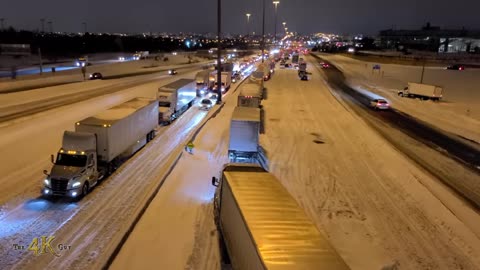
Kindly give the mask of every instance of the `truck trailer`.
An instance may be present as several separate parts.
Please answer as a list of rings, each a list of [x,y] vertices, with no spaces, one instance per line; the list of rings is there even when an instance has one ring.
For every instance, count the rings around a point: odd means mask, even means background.
[[[197,94],[197,90],[195,81],[191,79],[180,79],[176,81],[166,85],[160,87],[158,91],[159,113],[159,124],[169,124],[177,118],[192,106]]]
[[[197,97],[200,97],[206,94],[207,94],[208,91],[212,89],[213,85],[213,81],[210,80],[210,75],[211,71],[209,70],[202,70],[196,74],[195,79],[197,93]]]
[[[83,196],[102,179],[111,174],[124,159],[132,155],[142,147],[154,137],[154,130],[158,124],[158,102],[152,99],[142,98],[135,98],[93,116],[77,122],[75,126],[75,131],[65,131],[63,136],[62,145],[54,162],[54,155],[51,156],[53,166],[49,174],[44,170],[46,176],[42,193],[46,196],[64,196],[74,198]]]
[[[248,80],[242,84],[239,88],[239,94],[237,98],[237,106],[240,107],[245,107],[260,108],[262,98],[263,90],[259,84],[254,82],[248,82]]]
[[[425,100],[430,99],[436,101],[440,100],[443,96],[443,88],[439,86],[431,85],[416,83],[408,83],[408,87],[406,87],[402,90],[398,91],[398,95],[402,97],[420,98]]]
[[[259,108],[245,107],[236,107],[232,115],[230,127],[230,133],[228,153],[230,162],[249,163],[255,163],[259,164],[265,168],[268,168],[268,160],[264,150],[259,143],[259,136],[262,126],[261,115],[261,111]]]
[[[287,191],[276,177],[259,166],[254,164],[226,164],[219,179],[212,177],[212,184],[217,187],[214,200],[214,220],[219,233],[220,250],[222,266],[243,270],[251,269],[314,270],[320,269],[337,270],[345,270],[350,269],[330,243],[320,232],[291,195]]]
[[[232,72],[221,72],[221,87],[222,93],[224,93],[230,89],[231,83]],[[217,84],[218,86],[217,78],[217,74],[215,71],[214,87],[213,91],[217,92]]]

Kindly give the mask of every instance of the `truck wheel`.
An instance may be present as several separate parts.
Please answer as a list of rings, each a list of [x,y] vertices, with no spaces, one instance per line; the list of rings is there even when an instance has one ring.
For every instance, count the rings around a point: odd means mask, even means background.
[[[82,188],[82,197],[84,197],[88,194],[89,190],[89,186],[88,182],[85,182]]]
[[[404,94],[401,92],[397,94],[401,97],[404,97]]]

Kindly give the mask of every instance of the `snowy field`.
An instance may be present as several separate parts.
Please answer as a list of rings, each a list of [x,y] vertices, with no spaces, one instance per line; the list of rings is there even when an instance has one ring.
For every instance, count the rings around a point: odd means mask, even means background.
[[[467,227],[462,219],[468,217],[469,223],[478,224],[480,220],[478,214],[467,206],[434,178],[424,172],[372,130],[359,118],[345,109],[332,95],[316,69],[310,69],[313,74],[308,82],[299,81],[295,70],[277,70],[271,81],[267,82],[268,98],[263,104],[266,111],[266,134],[261,135],[261,140],[268,153],[272,173],[276,175],[315,222],[319,229],[325,234],[352,269],[480,269],[480,232]],[[193,155],[184,154],[135,228],[111,266],[112,269],[219,269],[217,240],[214,231],[212,207],[213,189],[210,185],[210,176],[218,176],[221,167],[227,158],[227,139],[229,135],[229,120],[236,102],[235,95],[229,97],[221,113],[206,124],[194,142],[196,146]],[[456,204],[462,215],[458,215],[447,208],[441,200],[432,194],[432,189],[442,193],[442,200],[447,200],[449,205]]]
[[[480,69],[467,69],[463,71],[447,70],[437,67],[426,67],[424,74],[424,83],[442,86],[444,90],[444,97],[441,102],[423,101],[416,99],[402,98],[397,95],[397,91],[404,88],[408,82],[420,82],[422,67],[391,64],[381,64],[381,71],[372,72],[373,63],[365,62],[339,55],[322,54],[321,57],[331,62],[344,72],[350,86],[361,91],[363,89],[385,97],[391,103],[393,107],[448,132],[480,143],[480,93],[479,89],[480,81]]]

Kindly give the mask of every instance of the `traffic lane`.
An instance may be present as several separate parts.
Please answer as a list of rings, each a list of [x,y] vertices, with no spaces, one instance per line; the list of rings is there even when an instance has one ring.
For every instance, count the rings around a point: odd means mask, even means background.
[[[478,183],[478,175],[480,171],[480,157],[479,150],[456,140],[447,134],[400,111],[394,109],[382,111],[375,111],[367,107],[367,98],[345,84],[343,73],[334,67],[328,70],[324,70],[324,77],[332,87],[332,90],[339,94],[342,100],[347,101],[351,108],[396,147],[405,154],[435,176],[476,208],[480,208],[480,189]]]

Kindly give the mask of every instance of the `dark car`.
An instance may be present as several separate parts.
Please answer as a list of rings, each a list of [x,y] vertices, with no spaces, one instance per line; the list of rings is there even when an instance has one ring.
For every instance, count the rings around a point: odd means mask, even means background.
[[[168,69],[168,74],[171,75],[176,75],[177,73],[178,72],[174,69],[170,69],[169,71]]]
[[[329,68],[330,66],[330,64],[326,63],[322,63],[321,67],[324,68]]]
[[[466,69],[465,68],[463,65],[455,64],[456,65],[451,65],[446,67],[446,69],[451,70],[457,70],[461,71]]]
[[[101,79],[99,80],[103,79],[103,77],[101,73],[97,72],[90,74],[89,79],[92,80]]]

